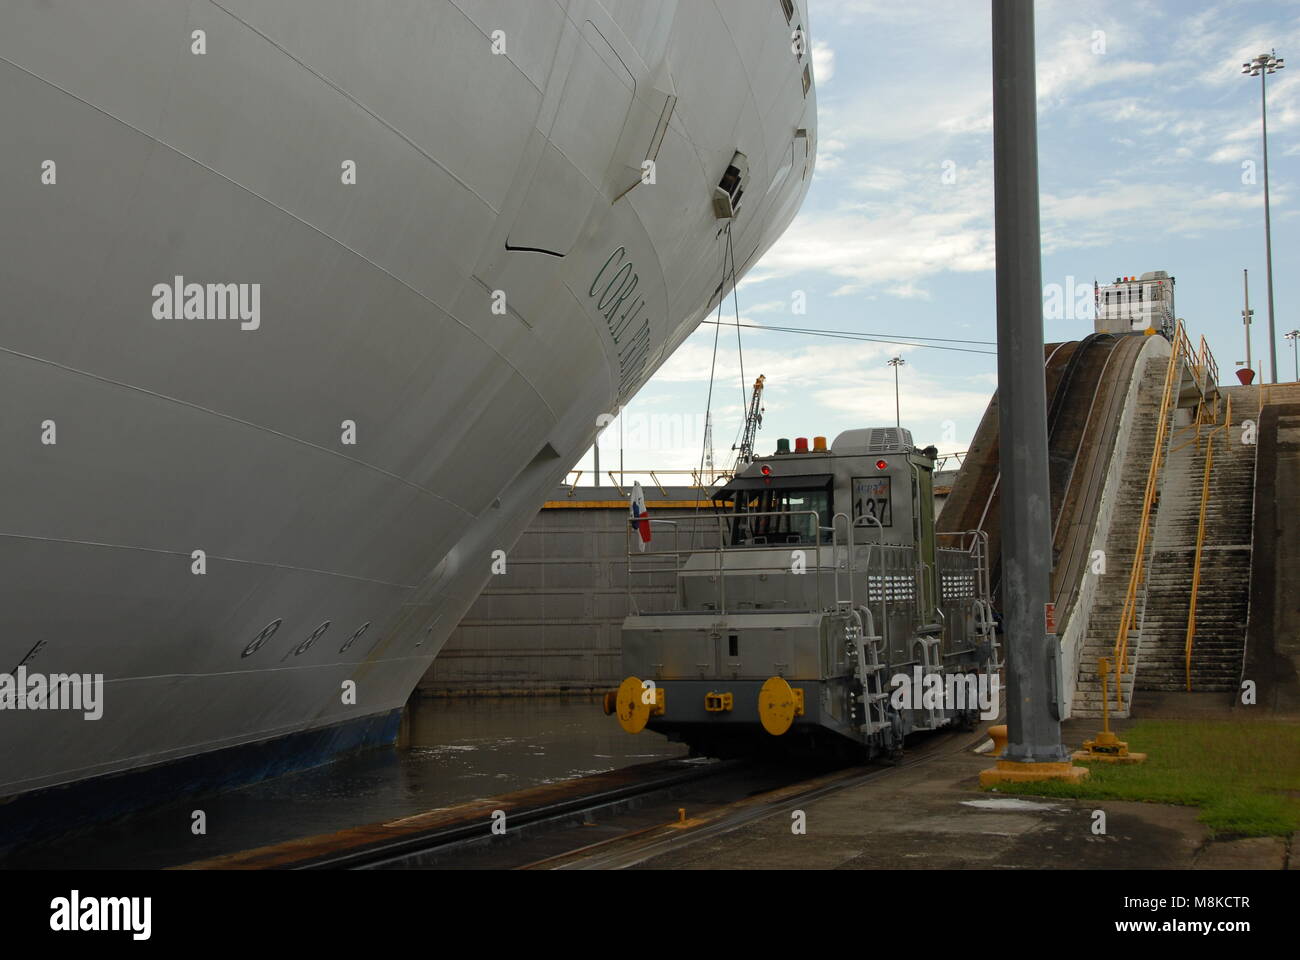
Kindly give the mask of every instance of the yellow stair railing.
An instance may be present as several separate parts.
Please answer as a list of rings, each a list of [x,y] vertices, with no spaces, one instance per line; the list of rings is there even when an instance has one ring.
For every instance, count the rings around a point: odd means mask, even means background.
[[[1217,424],[1207,439],[1206,459],[1203,475],[1202,489],[1195,557],[1190,595],[1188,618],[1185,639],[1185,671],[1186,689],[1190,692],[1192,688],[1190,671],[1196,626],[1196,616],[1203,555],[1210,482],[1214,459],[1214,441],[1219,429],[1223,431],[1226,440],[1232,421],[1232,402],[1229,396],[1226,402],[1226,415],[1222,424]]]
[[[1219,377],[1219,368],[1206,339],[1202,334],[1200,341],[1196,369],[1198,377],[1198,383],[1203,401],[1208,400],[1212,394],[1214,405],[1214,421],[1216,425],[1221,403],[1221,395],[1218,389]]]
[[[1179,320],[1175,330],[1158,417],[1156,437],[1145,490],[1134,558],[1114,648],[1115,693],[1117,709],[1124,709],[1123,676],[1129,668],[1129,632],[1136,627],[1137,596],[1144,581],[1147,549],[1151,534],[1151,517],[1165,461],[1172,409],[1177,404],[1183,363],[1190,367],[1201,396],[1196,418],[1200,422],[1210,395],[1214,392],[1215,414],[1218,408],[1218,368],[1207,341],[1202,336],[1198,350],[1194,352],[1183,323]]]

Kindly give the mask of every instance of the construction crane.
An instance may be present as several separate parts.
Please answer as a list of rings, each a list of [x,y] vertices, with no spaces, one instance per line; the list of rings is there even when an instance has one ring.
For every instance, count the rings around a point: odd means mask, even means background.
[[[757,431],[761,427],[763,415],[762,398],[766,376],[759,376],[754,385],[742,438],[738,448],[732,447],[739,451],[734,472],[738,473],[754,459],[754,449]]]

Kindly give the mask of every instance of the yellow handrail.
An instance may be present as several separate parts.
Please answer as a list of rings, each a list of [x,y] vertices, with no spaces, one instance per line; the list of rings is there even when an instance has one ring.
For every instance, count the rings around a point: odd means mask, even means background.
[[[1226,442],[1231,428],[1232,420],[1232,399],[1229,395],[1226,401],[1224,422],[1215,426],[1207,441],[1206,463],[1204,468],[1202,493],[1194,567],[1185,640],[1185,667],[1186,689],[1191,692],[1190,668],[1196,625],[1196,615],[1206,527],[1206,519],[1209,496],[1209,484],[1212,473],[1214,456],[1214,439],[1220,428],[1224,433]]]
[[[1186,689],[1191,692],[1191,682],[1190,671],[1193,643],[1196,626],[1196,612],[1202,562],[1202,554],[1205,535],[1206,515],[1209,496],[1209,484],[1213,463],[1214,437],[1208,440],[1203,481],[1197,540],[1185,641],[1185,667]]]
[[[1203,398],[1198,401],[1197,411],[1192,423],[1173,432],[1174,439],[1182,433],[1195,430],[1195,435],[1189,440],[1168,451],[1169,457],[1194,443],[1199,451],[1201,441],[1205,407],[1205,402]]]
[[[1134,558],[1114,649],[1114,663],[1116,687],[1117,709],[1124,708],[1122,678],[1128,667],[1128,647],[1129,631],[1136,626],[1137,592],[1143,580],[1146,548],[1150,534],[1151,513],[1164,461],[1164,454],[1172,405],[1176,400],[1175,386],[1180,380],[1180,365],[1184,359],[1191,359],[1191,345],[1181,320],[1176,327],[1157,423],[1157,432],[1144,497]],[[1200,367],[1204,367],[1206,358],[1202,355]]]
[[[1219,393],[1217,389],[1219,373],[1217,363],[1211,351],[1207,339],[1202,335],[1200,339],[1200,357],[1199,366],[1206,375],[1201,386],[1203,396],[1208,395],[1212,389],[1215,393],[1216,401],[1215,413],[1217,421]]]

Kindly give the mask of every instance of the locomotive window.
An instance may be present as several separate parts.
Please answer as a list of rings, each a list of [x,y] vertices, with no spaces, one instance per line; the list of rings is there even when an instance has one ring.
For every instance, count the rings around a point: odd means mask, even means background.
[[[811,544],[830,541],[831,500],[829,489],[773,489],[738,492],[735,503],[735,512],[739,515],[733,520],[732,545]]]
[[[887,476],[867,478],[854,478],[853,483],[853,514],[855,525],[860,518],[867,518],[862,525],[868,527],[874,527],[877,520],[883,527],[890,528],[893,524],[891,486],[891,478]]]

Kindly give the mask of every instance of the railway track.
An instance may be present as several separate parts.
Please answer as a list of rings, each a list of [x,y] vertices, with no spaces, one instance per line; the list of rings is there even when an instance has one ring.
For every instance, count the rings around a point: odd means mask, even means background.
[[[1071,345],[1066,345],[1054,352],[1047,362],[1046,381],[1050,402],[1047,411],[1050,507],[1054,529],[1060,520],[1061,509],[1087,420],[1088,412],[1106,363],[1118,340],[1110,334],[1092,334]],[[991,558],[991,578],[993,597],[1000,597],[1002,567],[999,552]]]
[[[394,869],[466,867],[513,869],[536,863],[538,851],[553,856],[557,845],[566,849],[573,844],[564,837],[574,831],[584,836],[604,821],[630,817],[635,823],[645,816],[646,809],[676,811],[676,804],[724,803],[731,799],[790,781],[797,776],[743,760],[706,762],[678,775],[649,778],[644,782],[511,814],[506,834],[494,835],[484,820],[355,854],[319,858],[297,869]]]
[[[656,828],[645,828],[524,866],[523,869],[604,870],[633,868],[661,856],[774,816],[786,815],[806,804],[861,785],[894,776],[905,770],[970,750],[989,738],[984,731],[975,736],[966,730],[932,734],[923,749],[908,755],[898,764],[865,770],[855,768],[754,796],[682,822],[665,823]]]
[[[1134,367],[1145,344],[1145,337],[1123,337],[1107,355],[1105,365],[1099,376],[1085,417],[1054,528],[1054,563],[1052,594],[1058,613],[1058,630],[1063,633],[1090,557],[1092,535]]]
[[[1045,383],[1050,400],[1048,414],[1051,500],[1055,558],[1052,591],[1059,613],[1064,613],[1087,563],[1087,548],[1134,362],[1144,346],[1145,338],[1094,334],[1079,341],[1049,346],[1045,352]],[[998,410],[996,394],[984,417],[938,525],[944,531],[983,529],[989,536],[993,595],[998,598],[1001,586]]]
[[[1111,334],[1095,334],[1082,340],[1066,366],[1048,414],[1051,505],[1054,531],[1060,522],[1067,493],[1097,393],[1101,388],[1105,372],[1119,341]]]
[[[473,861],[478,853],[499,861],[493,865],[515,866],[538,858],[527,851],[528,844],[565,829],[635,812],[641,808],[667,804],[683,794],[693,795],[700,802],[725,802],[808,778],[807,769],[737,760],[669,760],[637,766],[440,809],[395,821],[365,825],[188,864],[179,869],[374,869],[417,866],[443,866],[453,857]]]
[[[958,533],[976,529],[984,530],[988,536],[991,562],[1000,555],[1000,513],[998,495],[1000,480],[999,394],[995,393],[990,401],[944,508],[936,522],[936,531]],[[1053,396],[1066,362],[1078,346],[1077,341],[1046,345],[1044,349],[1044,365],[1045,383],[1049,396]]]

